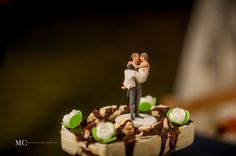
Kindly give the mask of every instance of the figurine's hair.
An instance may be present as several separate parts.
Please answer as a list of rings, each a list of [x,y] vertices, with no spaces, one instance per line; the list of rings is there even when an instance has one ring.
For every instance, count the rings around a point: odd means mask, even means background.
[[[144,52],[139,55],[145,58],[145,60],[148,60],[148,54],[145,52]]]
[[[131,58],[132,59],[140,54],[136,53],[132,53]]]

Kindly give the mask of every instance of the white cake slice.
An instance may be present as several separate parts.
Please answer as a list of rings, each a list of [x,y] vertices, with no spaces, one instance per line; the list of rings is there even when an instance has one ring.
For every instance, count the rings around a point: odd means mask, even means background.
[[[117,110],[113,105],[113,108],[109,107],[105,108],[104,113],[102,107],[100,110],[100,116],[94,112],[91,113],[87,120],[89,124],[96,126],[98,123],[103,122],[105,116],[107,119],[111,116],[115,116],[111,119],[112,118],[108,119],[113,122],[116,130],[117,139],[113,142],[105,143],[99,142],[93,139],[91,131],[91,127],[89,128],[85,126],[82,129],[81,134],[75,133],[74,134],[73,129],[62,126],[61,133],[61,145],[63,150],[68,153],[72,155],[88,155],[111,156],[123,156],[127,155],[140,156],[153,156],[162,155],[170,151],[179,150],[188,146],[191,145],[194,139],[194,124],[192,121],[188,121],[185,125],[177,125],[171,124],[169,120],[166,116],[166,111],[170,109],[167,107],[158,106],[152,109],[150,115],[145,114],[141,114],[145,119],[136,119],[132,121],[128,119],[127,111],[122,110],[122,106]],[[114,115],[115,111],[117,114]],[[117,112],[119,110],[120,113]],[[159,111],[159,113],[155,111]]]

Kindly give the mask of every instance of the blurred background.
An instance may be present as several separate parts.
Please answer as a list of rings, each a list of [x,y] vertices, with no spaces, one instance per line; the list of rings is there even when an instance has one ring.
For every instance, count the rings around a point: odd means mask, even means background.
[[[84,3],[68,1],[59,2],[29,1],[22,1],[0,0],[0,12],[1,16],[0,33],[1,52],[0,61],[0,96],[2,109],[0,109],[2,129],[0,135],[0,145],[1,155],[68,155],[60,148],[60,131],[62,117],[73,109],[81,109],[85,118],[92,109],[107,105],[127,104],[126,92],[120,89],[123,79],[123,72],[132,52],[148,52],[150,60],[151,68],[149,77],[144,86],[144,95],[156,96],[160,102],[175,107],[179,106],[190,110],[191,118],[195,122],[197,134],[193,145],[181,151],[170,153],[170,155],[233,155],[236,151],[236,82],[236,21],[234,17],[236,10],[236,3],[232,0],[202,0],[198,1],[188,0],[159,0],[154,3],[112,1],[114,2],[92,2]],[[38,143],[20,147],[16,146],[16,140],[24,139],[34,142],[51,142],[42,144]]]

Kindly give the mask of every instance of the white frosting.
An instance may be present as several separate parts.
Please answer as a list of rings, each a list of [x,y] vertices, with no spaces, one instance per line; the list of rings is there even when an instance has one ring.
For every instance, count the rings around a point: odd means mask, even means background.
[[[113,124],[109,122],[104,123],[102,122],[98,124],[96,128],[96,133],[99,138],[103,140],[110,138],[114,133],[115,129]]]
[[[64,115],[62,122],[63,120],[64,125],[69,125],[70,123],[71,118],[79,112],[80,111],[76,111],[74,108],[69,114]]]
[[[147,102],[151,104],[151,105],[155,105],[153,102],[153,97],[149,95],[148,95],[144,97],[141,97],[140,99],[140,103],[145,102]]]
[[[171,111],[169,115],[169,119],[174,122],[181,123],[183,123],[185,118],[185,113],[184,109],[181,109],[177,107],[178,108],[175,108]]]
[[[64,115],[63,120],[62,120],[65,125],[69,125],[70,121],[70,117],[68,113],[67,115]]]
[[[140,99],[140,103],[144,102],[148,102],[147,101],[145,97],[141,97]]]
[[[153,104],[153,97],[149,95],[145,96],[146,101],[150,103],[151,104]]]

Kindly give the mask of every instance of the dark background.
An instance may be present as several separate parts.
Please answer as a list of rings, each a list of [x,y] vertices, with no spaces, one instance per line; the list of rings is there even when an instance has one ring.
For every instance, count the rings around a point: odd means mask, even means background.
[[[34,1],[20,1],[0,0],[1,13],[0,39],[1,43],[0,80],[0,88],[2,129],[0,134],[1,140],[0,149],[2,154],[33,155],[68,155],[60,148],[60,126],[63,115],[69,113],[73,108],[82,110],[85,118],[93,108],[115,104],[127,104],[126,93],[120,87],[123,81],[123,72],[132,52],[148,52],[150,60],[151,68],[150,74],[144,88],[144,95],[150,94],[159,98],[166,94],[171,94],[185,34],[193,5],[193,1],[185,0],[181,1],[161,0],[154,2],[125,2],[120,1],[96,2],[90,1],[86,3],[67,1],[60,2]],[[30,141],[56,141],[56,144],[36,144],[25,147],[15,147],[15,139],[26,139]]]

